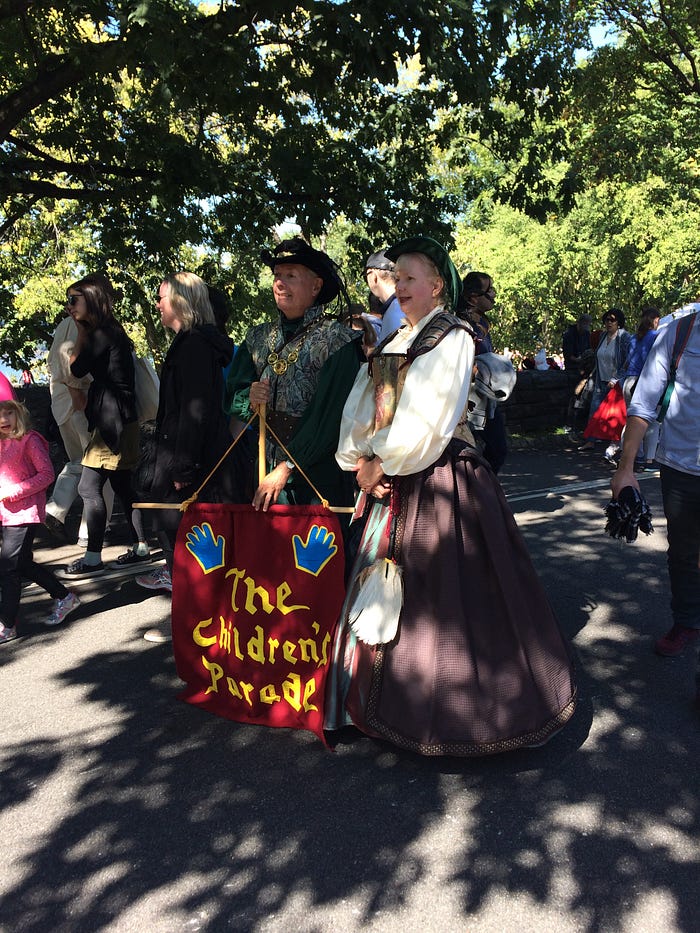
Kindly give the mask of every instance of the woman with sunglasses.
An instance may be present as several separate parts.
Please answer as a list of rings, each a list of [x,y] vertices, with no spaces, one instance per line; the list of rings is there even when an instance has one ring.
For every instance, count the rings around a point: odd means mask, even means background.
[[[624,375],[626,361],[628,356],[632,337],[625,329],[625,315],[619,308],[612,308],[603,315],[602,320],[604,331],[600,338],[596,351],[594,369],[591,377],[594,383],[589,412],[589,417],[595,413],[608,392]],[[583,451],[595,449],[596,440],[589,440],[578,449]]]
[[[91,377],[75,378],[70,371],[70,359],[77,336],[77,326],[70,313],[70,304],[66,303],[62,317],[56,328],[47,357],[52,415],[57,425],[67,458],[66,462],[56,478],[51,496],[46,503],[46,515],[44,523],[51,534],[59,540],[67,542],[66,519],[78,495],[78,487],[82,473],[82,457],[90,439],[85,408]],[[106,483],[104,489],[108,523],[111,517],[114,496],[110,484]],[[78,536],[78,542],[84,545],[87,540],[87,525],[85,519],[81,514]]]
[[[89,533],[86,554],[69,565],[64,572],[69,577],[87,576],[104,570],[101,555],[107,517],[103,492],[107,479],[121,502],[132,534],[133,546],[120,560],[121,564],[148,559],[148,549],[138,515],[133,515],[138,527],[132,521],[132,504],[131,471],[138,461],[140,436],[136,411],[134,361],[131,342],[113,312],[115,293],[109,280],[105,275],[93,274],[75,282],[67,290],[67,308],[77,327],[77,335],[71,356],[71,372],[77,379],[91,375],[85,409],[90,437],[82,459],[82,471],[78,491],[84,502],[84,515]]]

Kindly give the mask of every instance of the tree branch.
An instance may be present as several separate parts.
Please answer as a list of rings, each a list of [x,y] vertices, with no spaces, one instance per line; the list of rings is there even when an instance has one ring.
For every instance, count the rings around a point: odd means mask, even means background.
[[[675,60],[671,53],[660,48],[657,41],[650,31],[650,21],[637,11],[626,9],[620,3],[611,3],[606,6],[612,22],[616,20],[632,35],[636,36],[650,58],[665,66],[673,77],[683,97],[700,91],[697,68],[691,49],[683,43],[682,38],[673,25],[662,3],[657,19],[664,27],[669,38],[674,45],[676,54],[689,62],[693,76],[692,81]]]
[[[95,76],[114,72],[128,62],[131,36],[127,31],[122,36],[97,42],[86,40],[60,55],[47,56],[38,66],[37,73],[14,92],[0,99],[0,144],[4,141],[12,130],[35,108],[59,96],[69,88],[79,86]],[[225,38],[237,36],[241,29],[253,25],[257,14],[254,8],[259,4],[253,1],[243,0],[232,6],[221,6],[215,14],[193,12],[193,19],[187,24],[191,31],[187,42],[220,44]],[[44,0],[5,0],[0,17],[20,14],[35,6],[44,7]],[[138,29],[139,42],[150,34],[157,39],[157,32],[151,27]],[[142,64],[140,56],[135,64]]]
[[[120,65],[124,44],[120,39],[99,43],[87,42],[82,44],[80,54],[77,58],[73,56],[52,56],[45,61],[42,68],[33,80],[26,82],[21,88],[5,97],[0,103],[0,142],[5,141],[19,122],[38,106],[58,96],[68,88],[83,81],[92,76],[112,72]]]
[[[5,236],[20,219],[25,216],[40,199],[40,195],[35,195],[28,200],[25,204],[18,208],[12,214],[7,214],[5,220],[0,226],[0,243],[4,240]]]
[[[693,75],[692,90],[696,93],[700,92],[700,83],[698,75],[698,70],[696,61],[693,55],[693,51],[683,40],[679,32],[675,29],[670,16],[667,12],[665,3],[661,0],[660,5],[660,18],[666,27],[668,34],[675,43],[681,54],[689,64],[691,70]]]
[[[112,166],[101,163],[88,161],[80,162],[73,162],[61,160],[41,151],[38,147],[10,135],[7,139],[18,149],[28,153],[36,158],[11,157],[5,162],[7,169],[11,172],[34,172],[40,175],[45,175],[54,172],[60,172],[80,178],[96,178],[104,176],[113,176],[133,180],[141,179],[152,180],[158,177],[160,173],[122,166]]]
[[[60,199],[79,200],[86,200],[91,201],[104,199],[105,195],[104,189],[75,188],[63,188],[51,182],[41,180],[25,179],[12,179],[11,185],[0,181],[0,194],[4,188],[7,193],[13,194],[29,194],[37,198],[48,197]]]

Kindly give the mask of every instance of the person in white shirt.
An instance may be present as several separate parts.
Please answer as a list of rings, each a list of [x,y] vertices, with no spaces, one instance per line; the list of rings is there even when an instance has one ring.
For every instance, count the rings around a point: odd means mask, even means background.
[[[369,290],[379,303],[378,311],[381,316],[381,325],[378,332],[377,342],[381,341],[399,328],[404,322],[405,318],[395,294],[395,286],[394,263],[386,257],[386,250],[380,250],[370,255],[365,264],[365,275]]]
[[[82,470],[81,461],[90,437],[85,410],[89,385],[92,380],[90,376],[79,378],[72,375],[70,368],[70,359],[77,335],[77,327],[71,315],[66,312],[56,329],[47,359],[52,414],[57,424],[68,460],[56,479],[52,493],[46,504],[45,526],[57,537],[65,538],[65,520],[78,495],[78,487]],[[107,482],[103,493],[107,510],[107,522],[111,518],[114,496],[111,485]],[[79,531],[79,540],[87,540],[87,524],[82,516]]]
[[[667,520],[668,560],[673,625],[669,631],[654,643],[656,654],[675,657],[700,641],[700,313],[695,313],[686,336],[687,341],[679,360],[670,402],[662,423],[655,459],[659,463],[664,511]],[[627,485],[639,490],[639,485],[633,471],[635,454],[650,424],[656,420],[659,403],[668,386],[677,335],[685,318],[681,317],[661,330],[650,351],[636,385],[629,409],[620,463],[610,483],[615,499]],[[700,708],[700,656],[697,677],[696,703]]]

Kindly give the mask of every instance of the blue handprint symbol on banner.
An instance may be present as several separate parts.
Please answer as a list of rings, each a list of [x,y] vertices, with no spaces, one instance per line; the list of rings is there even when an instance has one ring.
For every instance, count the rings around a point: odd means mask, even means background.
[[[211,525],[207,521],[200,526],[196,525],[186,534],[186,548],[198,562],[203,572],[207,574],[224,566],[225,541],[222,535],[215,537]]]
[[[309,531],[305,543],[297,533],[292,538],[295,562],[297,568],[318,577],[321,571],[337,552],[338,548],[335,542],[335,534],[331,532],[324,526],[314,525]]]

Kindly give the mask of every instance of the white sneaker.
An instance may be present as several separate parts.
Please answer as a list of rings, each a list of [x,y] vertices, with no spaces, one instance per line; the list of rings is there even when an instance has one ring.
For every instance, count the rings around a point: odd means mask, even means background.
[[[141,586],[147,589],[154,590],[163,590],[172,592],[172,582],[171,575],[166,566],[149,574],[140,575],[135,577],[136,582]]]
[[[54,608],[49,618],[44,621],[47,626],[54,626],[63,622],[67,616],[81,605],[81,602],[75,593],[69,592],[65,598],[54,600]]]
[[[154,643],[166,643],[172,641],[172,636],[170,628],[164,624],[158,627],[150,629],[145,632],[143,637],[146,641]]]
[[[15,626],[11,627],[4,626],[3,624],[0,624],[0,644],[3,644],[17,638],[17,632]]]

